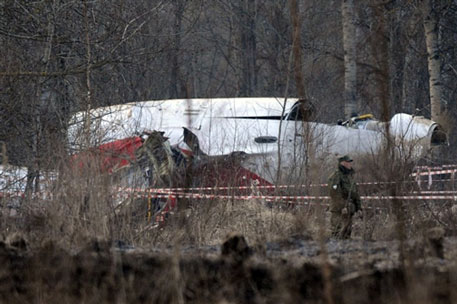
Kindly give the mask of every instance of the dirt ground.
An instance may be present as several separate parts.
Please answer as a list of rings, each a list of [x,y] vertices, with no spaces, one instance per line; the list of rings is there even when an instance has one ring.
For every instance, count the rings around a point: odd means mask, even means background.
[[[92,241],[77,252],[67,252],[50,241],[39,248],[30,249],[25,241],[17,237],[0,243],[0,301],[4,303],[241,303],[453,303],[457,300],[455,288],[457,281],[457,238],[443,238],[442,256],[436,256],[431,245],[425,242],[411,240],[403,244],[397,241],[328,240],[321,242],[296,237],[262,244],[249,245],[242,235],[234,234],[220,245],[178,248],[135,248],[122,243]]]
[[[130,224],[145,219],[142,215],[130,218],[125,224],[128,229],[120,238],[100,237],[104,233],[109,236],[115,235],[115,228],[124,222],[105,221],[105,214],[78,222],[66,213],[45,213],[27,215],[1,222],[4,236],[0,248],[0,303],[274,303],[457,303],[457,239],[454,227],[455,216],[443,207],[432,211],[435,221],[431,221],[432,212],[410,205],[404,216],[407,229],[404,241],[395,235],[396,227],[391,212],[377,213],[354,220],[353,240],[337,240],[328,238],[328,215],[324,208],[274,208],[261,202],[208,202],[197,203],[179,216],[175,213],[163,225],[141,234]],[[448,229],[435,229],[440,222],[447,224]],[[14,228],[21,233],[11,233]]]

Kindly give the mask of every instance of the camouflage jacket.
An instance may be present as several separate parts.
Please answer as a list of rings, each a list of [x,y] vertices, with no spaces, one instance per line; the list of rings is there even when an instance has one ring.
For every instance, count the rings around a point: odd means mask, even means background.
[[[348,208],[351,213],[356,212],[361,209],[361,202],[356,183],[353,178],[354,169],[349,170],[341,165],[340,165],[336,171],[330,176],[328,181],[329,193],[331,198],[330,211],[335,212],[341,212],[344,207]]]

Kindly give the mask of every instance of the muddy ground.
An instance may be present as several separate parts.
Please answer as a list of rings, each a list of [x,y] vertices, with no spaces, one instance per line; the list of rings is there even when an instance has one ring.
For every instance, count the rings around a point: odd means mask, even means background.
[[[93,241],[77,252],[68,252],[49,242],[38,248],[31,249],[19,238],[0,243],[0,301],[4,303],[269,303],[453,303],[457,301],[457,238],[442,238],[442,251],[436,251],[434,245],[427,240],[410,240],[402,244],[397,241],[328,240],[321,242],[294,237],[263,244],[247,244],[243,236],[235,235],[219,246],[208,246],[179,248],[173,247],[163,249],[151,248],[136,248],[117,242]]]

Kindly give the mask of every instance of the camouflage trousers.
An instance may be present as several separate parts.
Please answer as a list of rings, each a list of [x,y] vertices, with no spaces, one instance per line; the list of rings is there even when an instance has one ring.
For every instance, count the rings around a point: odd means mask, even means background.
[[[352,215],[349,213],[343,214],[340,212],[331,212],[331,217],[330,221],[331,225],[331,231],[332,237],[339,239],[348,239],[351,237],[352,229]]]

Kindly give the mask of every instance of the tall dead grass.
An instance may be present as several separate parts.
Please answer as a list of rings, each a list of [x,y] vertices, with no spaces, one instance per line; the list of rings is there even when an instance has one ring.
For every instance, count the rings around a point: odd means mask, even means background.
[[[4,212],[3,231],[22,231],[38,244],[47,240],[52,240],[67,248],[76,247],[95,237],[112,241],[119,241],[136,246],[199,246],[219,244],[228,233],[235,231],[242,234],[252,243],[263,243],[297,236],[306,239],[329,239],[329,215],[326,210],[328,201],[314,201],[307,205],[302,202],[266,202],[261,199],[242,200],[228,199],[197,200],[193,198],[184,203],[190,207],[182,211],[175,210],[168,215],[164,223],[154,226],[154,217],[148,218],[148,196],[135,197],[129,192],[118,192],[116,185],[120,182],[114,174],[102,174],[98,163],[89,163],[83,168],[69,168],[64,166],[60,170],[59,176],[44,197],[38,196],[27,199],[23,198],[19,216],[11,218]],[[424,236],[428,229],[438,226],[443,227],[448,235],[456,234],[456,212],[452,212],[453,202],[439,202],[420,200],[410,200],[401,202],[401,206],[394,206],[387,200],[371,200],[363,202],[364,217],[355,219],[354,223],[353,238],[367,240],[390,240],[398,238],[398,210],[401,210],[406,236],[411,238]],[[409,175],[411,171],[409,165],[388,169],[396,172],[395,179],[385,173],[388,166],[377,159],[364,158],[355,160],[356,178],[360,183],[375,180],[385,183],[360,187],[361,194],[370,196],[389,195],[393,186],[397,194],[410,194],[419,189]],[[327,195],[326,187],[312,187],[308,186],[283,190],[277,194],[288,195],[311,195],[320,196]],[[329,175],[334,168],[324,168],[318,167],[314,172],[319,183],[325,180],[324,175]],[[139,181],[138,187],[144,187]]]
[[[260,199],[242,200],[190,200],[184,212],[176,210],[160,225],[154,225],[148,217],[148,197],[134,197],[124,194],[120,195],[113,187],[117,182],[113,175],[101,174],[97,164],[93,164],[82,170],[63,168],[46,198],[40,196],[23,199],[19,216],[12,218],[3,213],[1,224],[5,237],[15,231],[27,240],[26,254],[19,248],[1,254],[12,266],[3,272],[5,276],[15,272],[10,254],[22,261],[20,265],[29,265],[32,272],[20,267],[15,269],[25,277],[7,288],[27,288],[26,297],[14,293],[16,301],[37,299],[32,294],[40,294],[39,301],[50,301],[59,298],[69,302],[102,302],[134,303],[147,299],[154,302],[172,303],[218,301],[271,303],[275,302],[294,303],[298,301],[321,302],[365,302],[375,294],[383,304],[398,301],[407,303],[432,302],[438,299],[455,299],[449,288],[455,277],[454,267],[449,261],[450,244],[446,245],[445,260],[437,258],[431,254],[428,233],[430,228],[443,227],[447,236],[454,235],[456,218],[451,204],[419,200],[402,202],[401,211],[407,241],[411,241],[404,257],[409,268],[398,268],[382,271],[374,267],[376,258],[367,255],[348,256],[340,261],[357,260],[364,268],[348,275],[336,259],[325,256],[329,233],[328,213],[324,201],[309,205],[264,201]],[[220,244],[234,231],[244,236],[249,244],[265,254],[265,244],[274,243],[287,250],[287,245],[298,239],[320,241],[321,247],[317,265],[306,263],[297,256],[287,264],[271,258],[264,260],[260,254],[250,262],[238,266],[224,260],[201,259],[186,255],[187,249],[202,248],[217,255]],[[353,239],[384,241],[398,240],[398,214],[388,200],[364,201],[365,217],[354,221]],[[358,181],[390,181],[383,172],[383,164],[362,159],[355,162]],[[326,188],[306,186],[298,190],[284,191],[280,194],[299,194],[326,195]],[[110,249],[114,246],[128,245],[144,249],[141,254],[120,256]],[[360,189],[364,195],[389,194],[389,183]],[[409,193],[418,189],[415,183],[394,184],[396,193]],[[429,265],[430,261],[434,263],[449,263],[444,275]],[[168,255],[151,257],[154,248],[172,248]],[[399,167],[397,181],[407,178],[407,169]],[[33,261],[45,261],[42,269],[28,259],[27,254],[33,255]],[[327,172],[319,169],[321,179],[334,168],[327,168]],[[46,281],[50,277],[57,287],[53,290]],[[438,284],[426,289],[419,288],[424,284]],[[388,296],[388,290],[396,290],[397,294]],[[9,294],[0,288],[0,295]],[[71,280],[80,282],[73,286]]]

